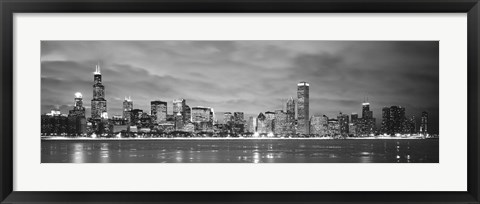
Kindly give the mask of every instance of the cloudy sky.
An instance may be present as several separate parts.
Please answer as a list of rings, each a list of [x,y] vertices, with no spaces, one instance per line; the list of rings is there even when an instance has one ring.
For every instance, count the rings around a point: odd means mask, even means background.
[[[88,116],[92,96],[93,74],[96,63],[100,64],[106,91],[107,104],[109,115],[121,114],[122,102],[125,96],[131,96],[135,108],[150,110],[150,100],[161,100],[169,102],[168,112],[172,111],[171,102],[174,98],[185,98],[190,106],[210,106],[219,114],[226,111],[239,111],[254,115],[264,111],[281,109],[284,99],[296,96],[297,82],[306,81],[310,83],[310,114],[324,114],[334,118],[341,111],[345,113],[361,112],[361,103],[367,97],[378,123],[381,121],[381,107],[397,105],[406,107],[407,115],[420,116],[421,111],[429,111],[432,131],[438,130],[439,95],[439,67],[438,42],[373,41],[42,41],[41,46],[41,95],[42,113],[48,112],[53,108],[58,108],[66,114],[73,104],[74,92],[82,92]]]

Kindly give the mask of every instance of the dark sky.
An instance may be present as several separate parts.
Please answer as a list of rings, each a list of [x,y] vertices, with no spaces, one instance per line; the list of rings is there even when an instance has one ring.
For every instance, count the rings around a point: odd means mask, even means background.
[[[88,116],[92,96],[93,74],[96,64],[100,63],[105,87],[108,111],[110,116],[121,113],[124,96],[131,96],[135,108],[150,110],[150,100],[163,100],[169,103],[168,112],[172,110],[171,101],[175,98],[185,98],[190,106],[212,106],[218,114],[227,111],[241,111],[247,114],[257,114],[264,111],[281,109],[283,99],[296,96],[296,84],[301,81],[310,82],[310,114],[324,114],[334,118],[341,111],[345,113],[361,112],[361,104],[367,96],[379,124],[381,120],[381,107],[386,106],[398,105],[406,107],[407,115],[419,117],[424,110],[429,112],[432,132],[438,131],[439,94],[439,43],[435,41],[43,41],[41,45],[41,94],[42,114],[57,106],[64,114],[72,107],[75,92],[82,92]]]

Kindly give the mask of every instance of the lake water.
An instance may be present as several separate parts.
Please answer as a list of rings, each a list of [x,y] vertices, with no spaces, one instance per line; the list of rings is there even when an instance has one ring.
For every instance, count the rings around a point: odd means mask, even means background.
[[[289,140],[173,140],[137,141],[83,141],[67,140],[47,141],[41,140],[41,163],[48,163],[410,163],[439,163],[439,139],[402,139],[396,140],[392,139],[380,140],[363,139],[351,140],[301,140],[291,139]]]

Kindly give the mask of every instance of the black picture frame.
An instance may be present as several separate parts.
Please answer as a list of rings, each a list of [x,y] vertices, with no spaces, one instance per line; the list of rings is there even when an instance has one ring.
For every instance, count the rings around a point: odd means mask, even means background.
[[[480,5],[478,0],[313,0],[143,0],[139,1],[133,0],[0,0],[1,18],[1,54],[0,59],[2,68],[0,73],[1,83],[0,127],[1,131],[0,140],[1,144],[0,151],[0,199],[2,203],[61,203],[65,202],[90,203],[233,203],[385,203],[389,202],[406,203],[479,203],[479,149],[480,145],[478,137],[479,93],[479,33]],[[33,192],[13,191],[13,111],[15,104],[13,97],[13,17],[14,13],[118,13],[116,12],[139,13],[164,12],[169,13],[254,13],[258,12],[273,13],[315,13],[319,12],[336,13],[416,13],[420,12],[431,13],[467,13],[468,23],[468,165],[468,190],[464,192],[284,192]]]

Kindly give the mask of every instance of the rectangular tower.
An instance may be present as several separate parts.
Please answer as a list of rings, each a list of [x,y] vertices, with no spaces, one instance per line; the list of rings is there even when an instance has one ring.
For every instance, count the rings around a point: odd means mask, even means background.
[[[391,118],[391,111],[389,107],[384,107],[382,110],[382,118],[381,129],[381,133],[384,134],[391,135],[393,132]]]
[[[422,111],[421,119],[420,130],[420,134],[424,135],[428,135],[428,113],[424,111],[423,113]]]
[[[309,84],[306,82],[301,82],[297,84],[297,91],[298,103],[297,101],[298,109],[298,114],[297,121],[298,119],[297,132],[299,134],[309,134]]]
[[[337,117],[339,124],[340,128],[340,132],[342,134],[340,135],[347,136],[349,132],[349,118],[347,114],[342,114],[341,111]]]
[[[133,101],[129,98],[131,97],[125,97],[125,100],[123,102],[123,118],[127,124],[130,124],[131,122],[131,112],[133,109]]]
[[[159,124],[157,123],[165,122],[167,118],[167,102],[156,100],[158,101],[151,101],[151,115],[153,118],[155,123]]]
[[[286,134],[295,134],[295,101],[292,96],[291,99],[290,97],[286,102],[286,111],[285,111],[287,116],[286,121]]]

